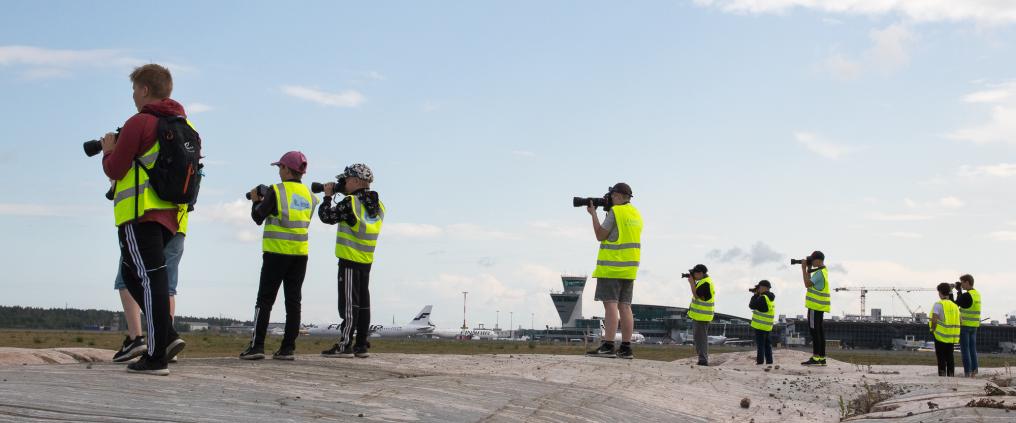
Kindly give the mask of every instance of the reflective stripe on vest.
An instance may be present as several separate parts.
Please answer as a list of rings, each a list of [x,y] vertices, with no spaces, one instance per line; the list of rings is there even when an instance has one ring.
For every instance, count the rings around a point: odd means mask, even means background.
[[[960,331],[960,312],[958,306],[951,300],[945,299],[938,302],[942,305],[944,316],[940,316],[934,328],[933,333],[935,337],[939,342],[955,344],[959,343]],[[929,321],[929,326],[932,324]]]
[[[714,316],[715,300],[715,290],[710,277],[706,277],[696,282],[695,288],[696,292],[703,284],[708,283],[710,294],[710,300],[707,301],[701,300],[694,296],[692,298],[691,303],[688,309],[688,317],[696,321],[707,322],[711,322]]]
[[[763,313],[756,310],[752,310],[753,312],[751,326],[755,329],[768,332],[771,331],[775,322],[775,302],[770,300],[769,297],[763,294],[762,296],[767,304],[769,312],[767,313]]]
[[[133,163],[125,175],[117,181],[114,187],[114,218],[116,226],[144,216],[146,212],[154,210],[178,210],[178,205],[161,199],[150,186],[147,171],[140,169],[138,162],[146,169],[151,169],[158,157],[160,143],[156,141],[153,146],[138,158],[137,162]]]
[[[318,205],[318,200],[303,183],[295,182],[283,182],[272,186],[276,198],[277,214],[266,218],[264,223],[263,246],[263,251],[276,254],[306,256],[309,252],[309,239],[308,230],[314,209]]]
[[[368,264],[374,262],[374,254],[382,227],[386,209],[383,203],[379,203],[380,209],[377,216],[370,217],[364,204],[356,195],[351,195],[351,204],[356,222],[352,227],[345,222],[339,222],[337,230],[335,254],[338,258],[355,262]]]
[[[806,299],[805,304],[808,309],[825,312],[830,312],[831,310],[830,282],[828,278],[828,273],[827,268],[823,267],[815,271],[821,272],[824,280],[824,289],[820,290],[813,286],[807,288]]]
[[[617,241],[605,240],[600,244],[596,268],[591,276],[595,278],[603,278],[632,280],[636,279],[640,260],[641,241],[640,241],[643,223],[640,213],[631,203],[622,205],[614,206],[612,210],[618,234]]]
[[[979,327],[981,323],[981,297],[978,291],[971,289],[967,291],[970,294],[973,301],[971,307],[967,308],[960,308],[961,322],[961,326],[972,327]]]

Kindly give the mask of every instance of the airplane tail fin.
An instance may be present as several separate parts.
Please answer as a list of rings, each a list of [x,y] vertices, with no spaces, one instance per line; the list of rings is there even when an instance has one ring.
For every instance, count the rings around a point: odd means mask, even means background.
[[[433,326],[430,320],[430,316],[432,308],[432,305],[426,305],[407,326]]]

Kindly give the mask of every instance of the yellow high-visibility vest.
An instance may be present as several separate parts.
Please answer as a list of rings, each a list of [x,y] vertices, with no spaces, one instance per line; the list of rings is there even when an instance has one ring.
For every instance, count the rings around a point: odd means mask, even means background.
[[[828,273],[827,268],[823,267],[819,270],[821,273],[825,282],[823,289],[820,290],[813,286],[807,288],[805,307],[816,311],[831,312],[831,307],[830,282],[828,278]]]
[[[768,332],[772,330],[775,322],[775,302],[770,300],[768,296],[763,294],[762,297],[764,298],[769,310],[767,313],[763,313],[756,310],[752,310],[753,312],[751,327],[759,330]]]
[[[944,299],[937,302],[943,306],[944,316],[940,316],[933,330],[934,338],[940,342],[954,344],[959,343],[960,331],[960,312],[958,306],[952,301],[948,299]],[[929,322],[929,327],[931,326],[931,322]]]
[[[138,163],[133,163],[125,175],[115,183],[113,200],[115,224],[117,226],[144,216],[148,211],[157,210],[178,210],[178,205],[161,199],[149,184],[148,172],[140,169]],[[157,142],[136,160],[147,169],[152,169],[158,157],[159,149],[159,143]]]
[[[189,218],[188,205],[179,205],[179,210],[177,215],[178,225],[178,233],[186,234],[188,228]]]
[[[696,282],[695,292],[705,283],[709,283],[710,298],[708,301],[699,299],[693,295],[688,310],[688,317],[695,321],[706,322],[710,322],[714,319],[715,297],[715,290],[710,277],[706,277]]]
[[[319,201],[304,184],[297,182],[283,182],[272,186],[276,198],[277,214],[266,218],[264,223],[263,244],[263,251],[276,254],[306,256],[309,252],[309,227],[315,208]]]
[[[640,252],[641,246],[640,239],[643,226],[643,222],[639,212],[631,203],[627,204],[614,206],[612,210],[618,232],[618,237],[616,241],[605,240],[601,242],[597,260],[597,265],[592,275],[595,278],[606,278],[632,280],[636,279],[640,260]]]
[[[978,291],[971,289],[967,291],[971,295],[973,302],[970,308],[960,308],[961,322],[961,326],[972,327],[979,327],[981,323],[981,297]]]
[[[380,209],[377,216],[371,217],[362,201],[355,195],[350,195],[352,208],[356,221],[352,227],[343,221],[338,223],[335,253],[337,258],[359,263],[368,264],[373,263],[375,250],[382,227],[386,209],[383,203],[379,203]]]

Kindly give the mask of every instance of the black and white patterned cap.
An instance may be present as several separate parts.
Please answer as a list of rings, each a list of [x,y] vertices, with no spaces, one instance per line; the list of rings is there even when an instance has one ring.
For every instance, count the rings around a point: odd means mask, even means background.
[[[347,177],[355,177],[371,183],[374,181],[373,174],[370,168],[366,165],[361,163],[357,163],[346,167],[343,173],[336,178]]]

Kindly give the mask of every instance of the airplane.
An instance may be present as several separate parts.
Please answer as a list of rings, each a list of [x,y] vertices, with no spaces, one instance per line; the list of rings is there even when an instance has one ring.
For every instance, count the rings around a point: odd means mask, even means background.
[[[708,336],[707,344],[712,345],[737,345],[750,344],[754,341],[737,338],[726,338],[726,323],[723,326],[723,334],[718,336]]]
[[[432,306],[427,305],[408,323],[404,326],[387,327],[377,324],[370,326],[370,335],[374,337],[406,337],[429,334],[434,331],[435,326],[430,321],[430,317]],[[308,335],[333,336],[339,336],[341,325],[337,323],[332,323],[324,327],[311,326],[308,331]]]
[[[645,336],[637,332],[633,332],[631,338],[631,342],[637,344],[641,344],[645,342]],[[622,342],[622,333],[618,330],[613,341],[617,343]],[[601,339],[604,332],[604,325],[602,320],[600,320],[600,335],[598,335]]]
[[[465,338],[475,340],[491,340],[498,339],[498,335],[494,330],[486,329],[482,328],[470,329],[435,329],[428,335],[441,339],[456,339]]]

